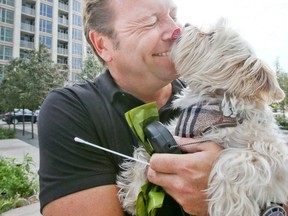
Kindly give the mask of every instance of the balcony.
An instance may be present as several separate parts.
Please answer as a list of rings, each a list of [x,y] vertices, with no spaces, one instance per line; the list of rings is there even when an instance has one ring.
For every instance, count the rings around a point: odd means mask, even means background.
[[[58,17],[58,24],[66,25],[66,27],[69,23],[67,18]]]
[[[59,2],[59,7],[58,5],[59,9],[66,11],[70,10],[69,9],[69,5],[67,4],[66,4]]]
[[[31,32],[35,32],[35,27],[36,26],[25,23],[21,23],[21,30],[23,30]]]
[[[65,33],[58,32],[58,39],[67,40],[68,40],[68,35],[69,34]]]
[[[57,49],[57,53],[61,55],[68,55],[68,49],[59,47]]]
[[[25,48],[34,49],[34,42],[26,41],[25,40],[21,40],[20,45],[20,46]]]
[[[35,9],[29,7],[23,6],[22,7],[22,13],[24,13],[30,15],[35,16]]]

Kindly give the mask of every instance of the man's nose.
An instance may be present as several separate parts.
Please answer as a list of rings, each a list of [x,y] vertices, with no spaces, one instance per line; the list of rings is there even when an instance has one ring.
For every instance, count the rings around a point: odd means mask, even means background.
[[[175,40],[180,37],[181,33],[181,29],[179,27],[177,28],[172,32],[171,39],[174,40]]]

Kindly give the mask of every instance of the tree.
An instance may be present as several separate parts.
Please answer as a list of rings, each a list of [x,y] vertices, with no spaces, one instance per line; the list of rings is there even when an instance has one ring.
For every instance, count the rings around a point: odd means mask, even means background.
[[[80,81],[82,82],[86,80],[94,80],[96,76],[102,72],[104,68],[100,62],[97,59],[94,54],[90,53],[89,53],[83,64],[83,68],[79,76],[80,76]]]
[[[34,50],[28,53],[28,58],[23,59],[19,58],[12,59],[4,68],[5,76],[0,85],[0,107],[5,110],[10,110],[16,108],[20,108],[22,109],[27,108],[34,111],[39,107],[48,93],[48,92],[57,87],[63,86],[65,81],[67,80],[67,73],[62,71],[61,73],[57,68],[57,65],[53,62],[48,51],[44,45],[40,45],[38,52]],[[33,123],[32,125],[32,137],[33,135]],[[23,132],[24,130],[24,122],[23,124]]]
[[[275,61],[275,67],[277,75],[277,79],[279,83],[280,86],[285,93],[286,96],[285,97],[278,105],[279,105],[279,107],[283,113],[283,117],[285,118],[285,111],[287,107],[286,107],[288,103],[288,73],[283,70],[280,65],[278,57]]]

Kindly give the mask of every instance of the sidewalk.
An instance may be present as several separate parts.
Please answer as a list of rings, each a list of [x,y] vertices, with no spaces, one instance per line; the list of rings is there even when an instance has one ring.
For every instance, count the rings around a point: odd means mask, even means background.
[[[39,151],[37,147],[32,146],[32,145],[18,139],[8,139],[6,140],[0,140],[0,155],[2,156],[15,158],[21,162],[22,162],[25,154],[29,154],[33,159],[35,163],[35,167],[32,167],[32,171],[33,169],[37,174],[37,172],[39,168]],[[39,202],[34,204],[25,206],[20,208],[13,209],[1,214],[0,215],[1,216],[40,216],[40,206]]]

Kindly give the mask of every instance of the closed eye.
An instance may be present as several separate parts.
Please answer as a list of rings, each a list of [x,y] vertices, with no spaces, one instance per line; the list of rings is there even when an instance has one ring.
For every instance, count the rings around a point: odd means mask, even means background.
[[[158,20],[156,17],[153,17],[153,21],[152,19],[145,23],[144,26],[145,27],[150,28],[148,27],[153,27],[157,24]]]

